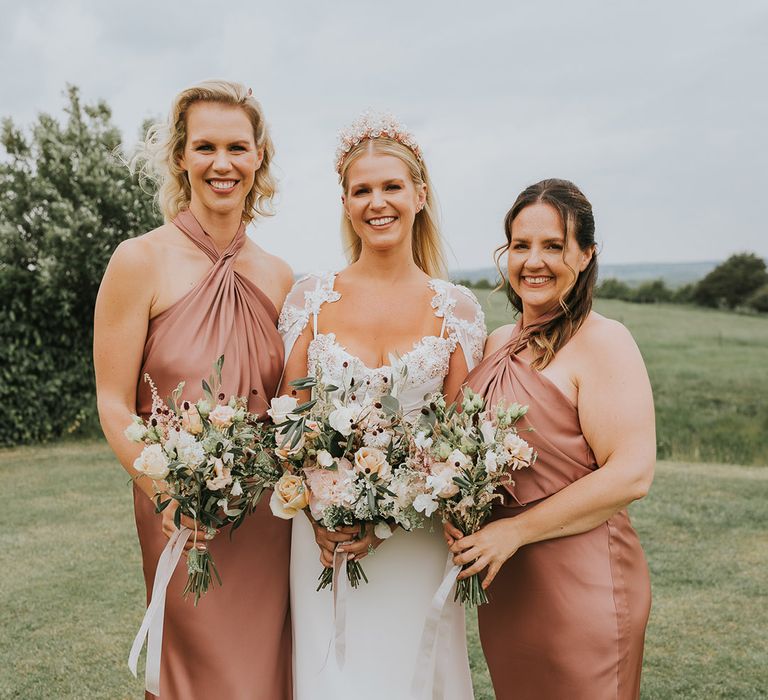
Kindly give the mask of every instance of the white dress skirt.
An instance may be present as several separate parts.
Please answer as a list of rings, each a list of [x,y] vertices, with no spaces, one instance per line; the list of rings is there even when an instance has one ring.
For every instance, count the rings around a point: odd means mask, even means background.
[[[422,634],[433,597],[445,576],[449,559],[440,523],[408,533],[400,529],[360,562],[370,582],[346,590],[344,663],[339,665],[335,651],[334,600],[330,587],[317,592],[318,578],[323,569],[311,524],[303,513],[293,520],[290,578],[290,597],[293,632],[293,655],[294,697],[298,700],[405,700],[409,698],[443,700],[466,700],[474,698],[466,645],[464,609],[449,596],[443,612],[444,621],[436,654],[419,655]],[[406,413],[419,411],[426,395],[439,390],[448,371],[451,353],[460,346],[470,369],[480,360],[485,339],[484,314],[470,291],[441,280],[431,280],[433,313],[444,321],[441,335],[424,337],[396,361],[407,366],[406,382],[397,394]],[[341,384],[342,375],[369,382],[374,391],[378,385],[383,393],[394,367],[369,368],[338,343],[333,333],[317,334],[317,316],[323,304],[340,299],[334,288],[335,273],[307,276],[296,283],[281,312],[280,327],[286,346],[286,359],[306,323],[313,323],[313,337],[307,352],[308,374],[321,370],[325,381]],[[413,682],[417,672],[423,677],[418,694],[413,692]]]

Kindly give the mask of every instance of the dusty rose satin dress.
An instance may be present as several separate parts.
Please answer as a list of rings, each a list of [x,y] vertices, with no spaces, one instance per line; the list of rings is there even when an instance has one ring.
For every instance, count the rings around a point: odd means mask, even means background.
[[[481,640],[498,700],[626,700],[639,697],[644,638],[651,598],[649,574],[644,554],[625,509],[604,523],[587,533],[535,543],[521,548],[503,566],[489,590],[489,604],[480,607],[478,613]],[[539,452],[535,467],[514,473],[515,484],[505,494],[504,504],[496,505],[491,519],[512,518],[597,468],[596,460],[581,430],[577,409],[556,385],[514,353],[516,335],[507,345],[485,359],[467,378],[467,384],[494,404],[500,399],[530,406],[524,423],[536,429],[523,435]]]
[[[267,498],[263,498],[256,512],[230,537],[227,527],[209,544],[224,585],[208,591],[195,608],[191,599],[181,598],[187,572],[182,559],[167,589],[160,683],[161,700],[283,700],[291,697],[291,633],[288,602],[288,576],[290,552],[290,523],[271,516]],[[212,260],[213,268],[191,291],[149,323],[141,374],[149,373],[165,399],[182,379],[186,381],[183,397],[195,401],[202,395],[200,380],[209,376],[213,362],[224,354],[222,393],[249,396],[249,409],[262,414],[277,388],[283,365],[283,342],[276,328],[277,312],[268,297],[253,283],[233,270],[234,260],[247,239],[243,225],[228,248],[219,256],[211,240],[191,213],[184,210],[173,222]],[[161,530],[161,521],[148,497],[135,488],[134,507],[149,600],[157,562],[167,540]],[[146,416],[152,407],[149,386],[140,379],[137,392],[137,412]]]

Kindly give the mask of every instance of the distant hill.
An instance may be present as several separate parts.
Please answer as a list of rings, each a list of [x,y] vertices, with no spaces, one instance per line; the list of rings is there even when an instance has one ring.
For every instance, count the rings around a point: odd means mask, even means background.
[[[599,279],[603,280],[611,278],[615,278],[633,286],[645,281],[662,278],[669,287],[677,287],[699,280],[711,271],[721,261],[709,261],[705,262],[673,263],[602,264],[599,269]],[[450,270],[450,279],[455,280],[468,280],[474,282],[485,279],[492,283],[497,279],[498,273],[494,267],[458,270]]]

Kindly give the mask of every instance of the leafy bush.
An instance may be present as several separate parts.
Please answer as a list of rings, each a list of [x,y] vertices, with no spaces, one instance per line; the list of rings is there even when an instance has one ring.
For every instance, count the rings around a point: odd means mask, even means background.
[[[768,283],[768,274],[765,260],[753,253],[743,253],[733,255],[703,278],[695,287],[693,297],[695,302],[704,306],[733,308],[746,304],[748,298],[760,288]]]
[[[625,283],[615,278],[608,278],[597,285],[595,289],[595,296],[600,298],[611,299],[617,299],[626,301],[630,301],[634,300],[634,291]]]
[[[666,285],[662,279],[658,279],[642,283],[633,293],[631,300],[640,303],[653,303],[668,302],[672,300],[673,292]]]
[[[114,248],[122,240],[156,227],[161,220],[153,210],[152,201],[113,154],[122,140],[105,102],[82,107],[76,87],[67,88],[66,122],[62,124],[49,115],[40,114],[28,137],[8,119],[4,120],[0,139],[7,155],[0,163],[0,387],[0,446],[49,439],[74,429],[93,408],[92,332],[94,303],[103,272]]]

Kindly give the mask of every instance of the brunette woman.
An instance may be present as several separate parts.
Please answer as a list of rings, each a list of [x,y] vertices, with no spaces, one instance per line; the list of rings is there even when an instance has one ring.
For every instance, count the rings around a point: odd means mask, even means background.
[[[535,431],[523,435],[539,453],[534,467],[517,472],[488,525],[467,538],[448,526],[445,532],[457,564],[470,564],[461,578],[488,569],[483,583],[491,602],[479,609],[480,636],[498,699],[506,700],[628,700],[639,696],[645,627],[650,609],[650,583],[645,557],[625,508],[649,492],[655,461],[654,412],[650,385],[641,355],[625,327],[590,310],[597,269],[591,204],[572,182],[553,179],[537,183],[521,193],[506,217],[505,228],[510,301],[521,314],[517,323],[499,328],[488,339],[484,360],[467,378],[467,385],[484,395],[492,406],[501,399],[528,405],[527,423]]]

